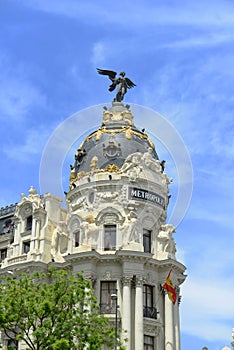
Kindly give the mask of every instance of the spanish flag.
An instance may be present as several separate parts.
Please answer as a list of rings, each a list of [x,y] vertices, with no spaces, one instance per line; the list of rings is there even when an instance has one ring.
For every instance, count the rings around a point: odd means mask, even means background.
[[[170,276],[171,272],[171,270],[170,270],[167,277],[165,282],[164,283],[162,287],[167,291],[169,299],[171,300],[173,304],[175,304],[177,297],[176,292],[174,287]]]

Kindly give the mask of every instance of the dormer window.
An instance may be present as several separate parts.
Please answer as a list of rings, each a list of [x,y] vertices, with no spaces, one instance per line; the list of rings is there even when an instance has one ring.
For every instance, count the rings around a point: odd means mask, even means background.
[[[115,250],[116,248],[116,225],[111,225],[107,224],[109,225],[104,225],[104,250]]]

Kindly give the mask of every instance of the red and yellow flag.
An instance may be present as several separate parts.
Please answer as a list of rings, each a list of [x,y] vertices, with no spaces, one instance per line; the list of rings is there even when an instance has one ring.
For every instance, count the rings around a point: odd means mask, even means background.
[[[165,282],[164,283],[162,287],[167,291],[169,299],[171,300],[173,304],[175,304],[177,297],[176,292],[174,287],[170,276],[171,272],[171,270],[170,270],[167,277]]]

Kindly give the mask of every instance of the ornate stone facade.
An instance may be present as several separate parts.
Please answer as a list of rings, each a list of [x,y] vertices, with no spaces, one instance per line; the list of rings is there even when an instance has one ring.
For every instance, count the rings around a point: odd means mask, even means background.
[[[39,196],[34,188],[30,188],[28,197],[23,194],[20,202],[11,214],[14,226],[10,239],[0,241],[2,249],[8,250],[1,262],[1,272],[16,271],[23,269],[46,269],[49,264],[62,264],[72,267],[74,271],[84,271],[86,276],[92,280],[96,295],[100,303],[100,310],[112,318],[114,310],[111,301],[111,294],[118,293],[118,323],[126,332],[128,339],[125,347],[129,350],[155,349],[180,350],[179,313],[179,303],[173,304],[159,286],[163,284],[170,269],[173,282],[179,292],[179,286],[185,279],[185,267],[176,260],[176,247],[174,238],[175,228],[166,222],[169,186],[171,182],[165,173],[152,142],[146,134],[135,127],[130,107],[114,101],[110,109],[104,109],[102,126],[86,138],[78,150],[71,168],[69,190],[66,196],[67,209],[61,208],[61,199],[51,194]]]

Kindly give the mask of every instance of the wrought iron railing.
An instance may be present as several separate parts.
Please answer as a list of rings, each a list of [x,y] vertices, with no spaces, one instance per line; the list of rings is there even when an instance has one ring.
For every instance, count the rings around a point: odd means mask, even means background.
[[[156,308],[154,307],[150,307],[144,306],[143,309],[143,316],[149,318],[157,319],[157,313],[158,313]]]
[[[116,310],[115,312],[115,305],[113,304],[100,304],[100,313],[105,314],[115,314]]]

